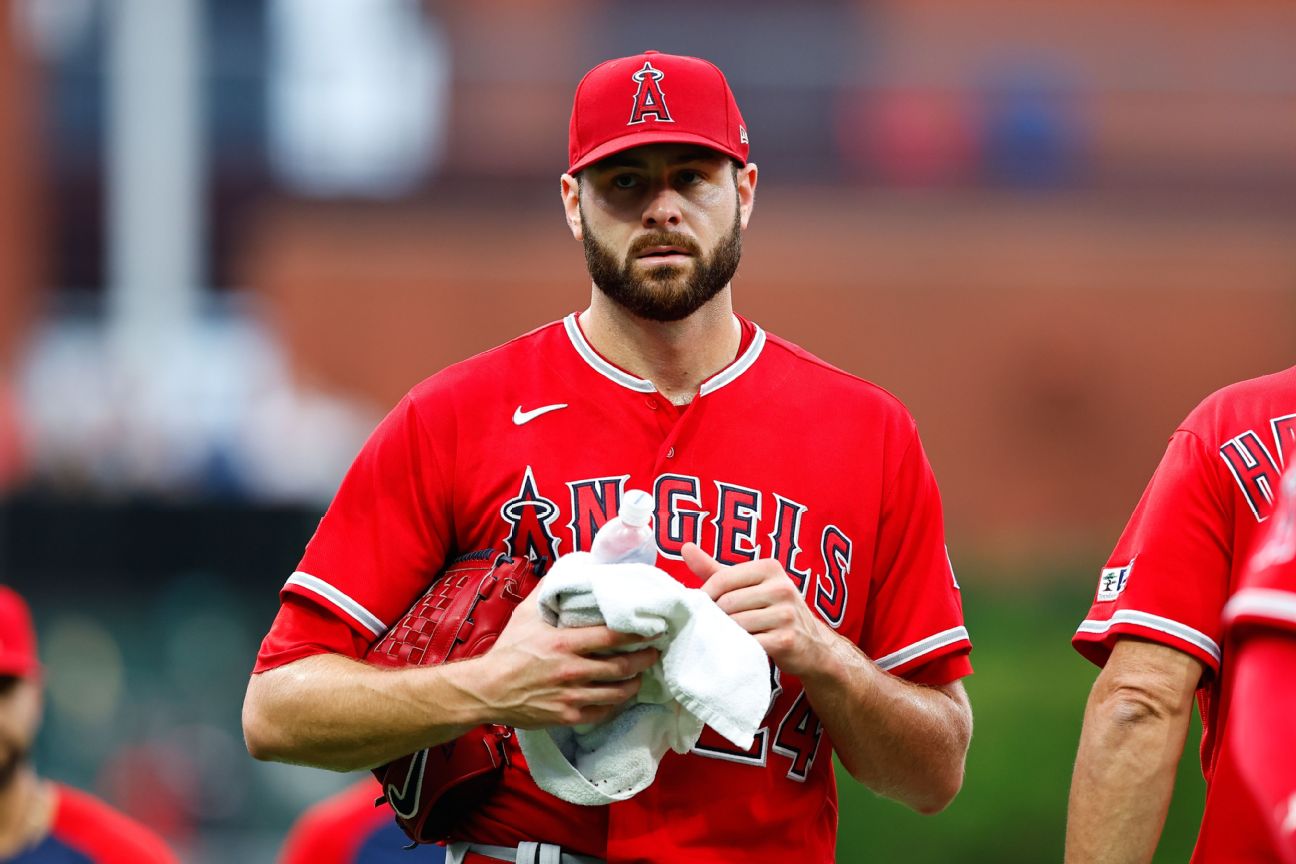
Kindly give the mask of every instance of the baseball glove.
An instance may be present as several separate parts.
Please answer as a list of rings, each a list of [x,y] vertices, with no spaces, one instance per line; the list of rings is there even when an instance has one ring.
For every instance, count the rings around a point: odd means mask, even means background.
[[[515,558],[486,549],[453,560],[418,601],[365,655],[371,664],[394,667],[436,665],[480,655],[492,646],[517,606],[539,582],[544,562]],[[457,739],[400,758],[373,769],[385,793],[376,803],[388,803],[395,813],[397,823],[415,844],[442,842],[457,823],[490,795],[508,761],[505,741],[513,732],[506,726],[488,725],[474,728]]]

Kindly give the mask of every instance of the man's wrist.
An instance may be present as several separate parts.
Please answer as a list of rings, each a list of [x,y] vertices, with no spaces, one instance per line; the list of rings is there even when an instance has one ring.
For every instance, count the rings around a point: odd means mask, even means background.
[[[799,676],[807,689],[826,687],[848,687],[862,675],[868,675],[879,671],[853,643],[821,621],[816,620],[815,634],[812,638],[811,659],[805,671]]]
[[[450,663],[434,668],[440,680],[439,695],[436,707],[445,724],[469,728],[488,723],[498,722],[491,709],[491,704],[486,695],[489,690],[489,665],[479,657]]]

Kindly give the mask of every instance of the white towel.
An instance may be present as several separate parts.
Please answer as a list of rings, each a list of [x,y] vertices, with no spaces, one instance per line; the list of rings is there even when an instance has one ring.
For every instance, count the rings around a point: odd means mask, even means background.
[[[535,593],[544,618],[555,626],[588,626],[602,623],[619,632],[639,635],[663,653],[660,661],[644,673],[642,686],[632,705],[617,716],[591,727],[556,727],[540,730],[519,730],[518,739],[535,781],[541,788],[568,802],[598,806],[629,798],[650,785],[666,749],[685,754],[695,744],[705,723],[740,748],[748,748],[768,708],[770,693],[768,658],[759,644],[700,590],[688,589],[657,568],[646,564],[600,564],[588,552],[561,556]]]

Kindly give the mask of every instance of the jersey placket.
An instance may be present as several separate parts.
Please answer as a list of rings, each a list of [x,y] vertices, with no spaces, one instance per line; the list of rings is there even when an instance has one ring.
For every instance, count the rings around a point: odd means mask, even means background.
[[[681,431],[692,404],[681,406],[673,404],[659,393],[654,393],[646,396],[644,401],[646,406],[653,414],[661,434],[661,442],[657,449],[652,470],[652,476],[659,476],[670,471],[676,456]]]

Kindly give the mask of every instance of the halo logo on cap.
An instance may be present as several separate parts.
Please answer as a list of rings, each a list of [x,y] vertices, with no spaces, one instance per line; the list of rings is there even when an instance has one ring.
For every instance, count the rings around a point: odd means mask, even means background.
[[[653,67],[650,61],[645,61],[643,68],[632,74],[631,78],[639,84],[635,94],[631,117],[627,125],[635,125],[645,122],[645,117],[652,116],[659,122],[673,122],[660,87],[660,81],[665,77],[663,72]]]

